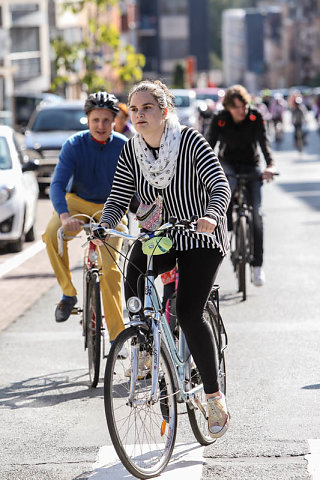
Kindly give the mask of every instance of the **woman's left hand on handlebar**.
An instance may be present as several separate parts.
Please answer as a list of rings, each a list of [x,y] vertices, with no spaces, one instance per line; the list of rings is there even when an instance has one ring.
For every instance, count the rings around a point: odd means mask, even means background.
[[[91,240],[93,244],[95,244],[97,246],[101,246],[103,245],[103,241],[97,238],[95,238]],[[102,226],[100,227],[109,228],[111,227],[108,224],[104,223],[100,225]],[[104,241],[107,241],[109,238],[109,236],[106,236],[104,239]]]
[[[202,233],[213,233],[217,225],[217,221],[208,217],[201,217],[203,218],[199,218],[197,222],[197,232]]]

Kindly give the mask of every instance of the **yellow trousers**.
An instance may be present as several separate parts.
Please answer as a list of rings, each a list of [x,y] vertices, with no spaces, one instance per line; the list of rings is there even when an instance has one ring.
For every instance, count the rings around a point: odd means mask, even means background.
[[[111,247],[113,259],[105,247],[98,247],[100,251],[102,262],[102,273],[100,282],[102,295],[104,315],[110,338],[112,342],[124,328],[121,286],[121,274],[115,262],[119,262],[119,254],[116,252],[121,250],[122,239],[117,238],[112,238],[107,242]],[[57,231],[61,226],[61,222],[57,212],[54,212],[52,217],[47,226],[42,238],[46,245],[47,252],[53,269],[63,293],[68,296],[74,296],[78,293],[72,282],[72,278],[69,266],[68,246],[67,242],[73,238],[63,240],[63,256],[59,256],[58,249]],[[103,204],[95,204],[82,199],[73,193],[66,193],[66,199],[70,215],[87,215],[92,216],[95,214],[95,221],[99,220]],[[67,232],[67,237],[74,237],[79,232]],[[121,222],[126,226],[127,220],[124,216]],[[77,217],[88,223],[87,217]]]

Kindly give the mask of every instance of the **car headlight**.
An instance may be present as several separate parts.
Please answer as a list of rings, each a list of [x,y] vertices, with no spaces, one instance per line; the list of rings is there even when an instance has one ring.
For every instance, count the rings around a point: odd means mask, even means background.
[[[4,203],[9,200],[12,196],[15,190],[15,187],[13,186],[7,185],[4,185],[0,186],[0,205]]]

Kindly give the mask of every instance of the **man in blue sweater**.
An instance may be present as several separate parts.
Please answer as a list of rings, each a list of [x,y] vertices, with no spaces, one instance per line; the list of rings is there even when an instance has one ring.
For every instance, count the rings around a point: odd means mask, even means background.
[[[68,237],[73,238],[81,229],[87,218],[73,215],[95,215],[97,222],[104,204],[110,192],[118,159],[123,146],[127,139],[123,135],[113,131],[115,117],[119,111],[117,98],[113,95],[106,92],[99,92],[89,95],[85,103],[84,110],[87,116],[88,130],[79,132],[69,138],[63,145],[50,187],[50,197],[55,210],[42,238],[46,245],[50,261],[63,294],[55,312],[56,322],[62,322],[68,319],[74,306],[77,302],[77,292],[72,282],[69,264],[67,240],[64,240],[63,257],[58,252],[57,230],[62,226]],[[121,275],[114,261],[108,253],[105,248],[101,248],[102,268],[101,285],[104,313],[111,342],[124,329],[121,288]],[[108,241],[114,249],[113,256],[117,262],[119,258],[115,250],[120,251],[122,240],[114,237]],[[122,218],[122,223],[126,225],[126,218]]]

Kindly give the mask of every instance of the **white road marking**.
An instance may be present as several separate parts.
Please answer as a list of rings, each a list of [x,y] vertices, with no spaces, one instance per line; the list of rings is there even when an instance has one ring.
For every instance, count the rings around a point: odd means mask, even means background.
[[[28,248],[17,254],[12,258],[11,258],[0,265],[0,278],[1,278],[15,268],[16,268],[45,248],[45,243],[40,240]]]
[[[161,480],[176,480],[178,476],[187,480],[200,480],[202,473],[204,461],[203,456],[204,448],[197,443],[191,443],[187,444],[176,444],[173,453],[172,457],[166,469],[161,475]],[[120,461],[112,445],[100,447],[97,461],[93,466],[94,480],[127,480],[134,477],[127,471]]]
[[[320,480],[320,440],[318,439],[309,439],[308,441],[310,448],[310,454],[305,456],[308,462],[308,472],[310,473],[312,480]]]

